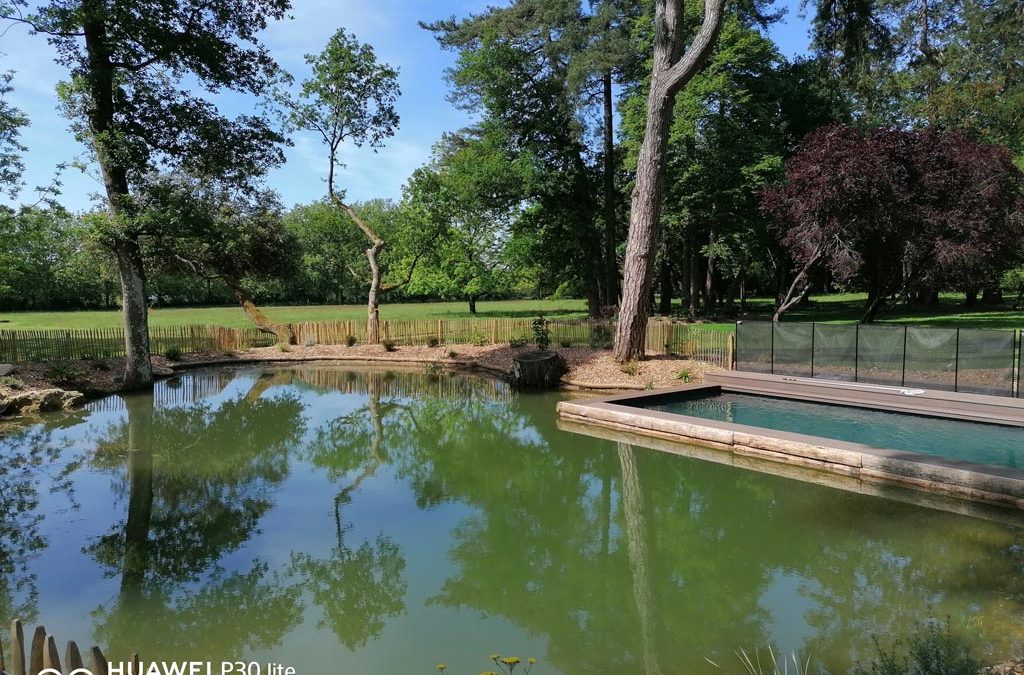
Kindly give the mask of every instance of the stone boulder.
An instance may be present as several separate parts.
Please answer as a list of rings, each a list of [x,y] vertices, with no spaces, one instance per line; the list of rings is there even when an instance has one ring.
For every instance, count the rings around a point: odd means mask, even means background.
[[[15,372],[15,366],[11,364],[0,363],[0,377],[8,376]]]
[[[14,393],[0,398],[0,415],[29,414],[72,409],[81,402],[84,397],[82,393],[75,391],[67,391],[60,389],[54,388],[52,389],[34,390]]]
[[[523,353],[513,357],[512,376],[512,383],[518,388],[553,388],[559,386],[561,378],[568,370],[566,363],[558,353],[537,350]]]

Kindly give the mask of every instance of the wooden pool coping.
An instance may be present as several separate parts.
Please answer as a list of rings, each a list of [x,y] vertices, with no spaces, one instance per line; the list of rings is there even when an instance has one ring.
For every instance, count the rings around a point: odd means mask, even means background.
[[[590,399],[559,402],[557,409],[561,420],[611,429],[679,443],[695,444],[739,456],[840,475],[864,482],[890,484],[966,500],[1024,510],[1024,470],[946,458],[928,454],[895,450],[838,440],[639,408],[625,402],[666,398],[682,393],[740,392],[963,420],[1024,426],[1024,401],[988,396],[927,391],[910,388],[823,381],[759,374],[730,372],[709,374],[705,383],[659,390]]]

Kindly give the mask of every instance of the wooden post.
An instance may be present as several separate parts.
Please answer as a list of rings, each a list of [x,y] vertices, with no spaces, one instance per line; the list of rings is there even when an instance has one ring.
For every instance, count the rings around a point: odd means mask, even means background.
[[[99,648],[94,646],[91,650],[91,653],[93,666],[91,670],[93,675],[109,675],[109,673],[107,661]]]
[[[492,345],[497,343],[497,324],[496,320],[492,319],[491,322],[491,338],[490,342]]]
[[[84,665],[77,644],[73,641],[68,641],[65,657],[65,664],[69,671],[84,667]]]
[[[61,664],[55,639],[52,634],[47,634],[46,637],[43,658],[43,667],[56,670],[62,672]]]
[[[12,622],[10,631],[11,649],[11,663],[12,675],[26,675],[26,662],[24,644],[24,633],[22,623],[17,620]]]
[[[727,369],[733,369],[734,347],[735,336],[731,334],[727,336],[726,364],[724,364]]]
[[[29,675],[36,675],[43,667],[43,656],[45,644],[46,632],[44,626],[37,626],[33,635],[29,657]]]
[[[439,344],[443,344],[444,340],[443,335],[443,320],[438,319],[437,324],[437,336]]]

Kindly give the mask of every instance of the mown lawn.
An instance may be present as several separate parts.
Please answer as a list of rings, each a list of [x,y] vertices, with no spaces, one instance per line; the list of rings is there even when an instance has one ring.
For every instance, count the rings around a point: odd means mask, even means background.
[[[0,329],[103,328],[121,326],[122,319],[119,311],[73,311],[69,312],[0,312]],[[543,300],[481,301],[477,303],[477,318],[532,317],[542,312],[549,318],[582,318],[586,316],[585,300]],[[218,307],[150,309],[150,323],[154,326],[215,325],[231,327],[244,327],[251,324],[239,306]],[[310,321],[345,320],[364,320],[366,315],[365,305],[338,305],[334,306],[268,306],[262,308],[273,320],[290,323]],[[455,319],[472,317],[465,302],[382,304],[381,315],[383,319]]]
[[[928,311],[895,307],[884,311],[878,318],[879,322],[933,326],[1005,329],[1024,329],[1024,310],[981,308],[969,311],[963,308],[963,296],[951,293],[942,295],[940,309]],[[0,329],[91,328],[116,327],[122,325],[119,311],[79,311],[75,312],[24,312],[0,313]],[[478,301],[478,318],[531,317],[541,313],[552,319],[572,319],[586,317],[586,302],[581,299],[563,300]],[[866,296],[862,294],[815,295],[808,306],[793,310],[786,315],[786,321],[812,321],[828,323],[853,323],[860,317]],[[219,307],[156,309],[150,311],[151,326],[172,326],[202,324],[241,327],[251,325],[239,307]],[[273,319],[284,322],[335,320],[364,320],[366,307],[359,305],[338,305],[334,306],[269,306],[262,308]],[[472,317],[465,302],[384,304],[381,309],[383,319],[455,319]],[[748,301],[747,319],[770,319],[772,302],[767,298],[755,298]],[[735,329],[733,320],[704,324],[714,329],[729,331]]]
[[[885,310],[875,319],[880,323],[910,324],[924,326],[1001,329],[1024,329],[1024,309],[997,309],[979,306],[972,310],[966,310],[963,306],[963,294],[948,293],[940,295],[940,307],[933,310],[910,309],[899,305]],[[785,315],[784,321],[810,321],[826,323],[854,323],[861,317],[867,294],[857,293],[812,296],[809,305],[792,310]],[[768,298],[755,298],[748,301],[747,319],[771,319],[772,300]],[[708,325],[714,328],[724,330],[734,330],[734,322],[722,322]],[[1013,298],[1007,294],[1006,301],[1012,304]]]

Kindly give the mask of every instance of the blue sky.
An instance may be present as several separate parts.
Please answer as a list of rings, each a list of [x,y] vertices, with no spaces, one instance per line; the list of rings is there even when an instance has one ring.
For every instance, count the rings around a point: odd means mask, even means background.
[[[411,172],[428,160],[431,147],[443,132],[462,128],[470,119],[448,102],[443,72],[453,62],[453,55],[440,49],[430,34],[419,28],[416,21],[466,15],[501,1],[468,0],[293,0],[292,20],[277,23],[266,30],[263,40],[280,64],[299,78],[305,76],[303,54],[319,51],[339,26],[374,46],[379,58],[399,68],[402,94],[399,104],[401,127],[385,148],[377,150],[345,148],[342,155],[347,166],[338,179],[352,201],[381,197],[396,198]],[[16,26],[0,33],[1,69],[16,71],[11,101],[28,114],[33,124],[23,133],[23,141],[29,148],[26,158],[28,187],[49,183],[57,165],[81,157],[82,149],[73,139],[56,106],[55,85],[65,74],[52,60],[53,52],[40,36],[29,36],[23,28]],[[268,184],[279,192],[287,205],[315,200],[324,194],[325,158],[313,136],[295,136],[295,146],[287,150],[287,163],[268,176]],[[787,17],[770,31],[783,53],[789,56],[804,52],[808,41],[807,21],[798,15],[799,0],[779,0],[788,10]],[[90,196],[101,190],[97,177],[71,168],[64,173],[61,202],[75,211],[90,208]],[[254,104],[251,98],[230,94],[217,98],[226,113],[250,112]],[[32,196],[26,191],[21,198],[26,201]]]

